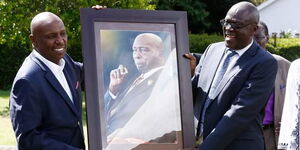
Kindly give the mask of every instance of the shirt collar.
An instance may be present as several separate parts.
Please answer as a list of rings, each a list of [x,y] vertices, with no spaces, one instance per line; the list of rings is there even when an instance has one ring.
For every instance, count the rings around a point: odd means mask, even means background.
[[[143,74],[143,77],[144,79],[147,78],[159,70],[163,68],[164,67],[159,67],[152,69],[149,71]]]
[[[65,64],[65,60],[63,59],[60,60],[58,65],[50,61],[44,57],[35,50],[33,50],[33,54],[44,63],[45,63],[45,64],[54,74],[56,73],[63,72],[63,71]]]
[[[243,55],[241,54],[243,54],[250,48],[254,41],[253,42],[253,38],[250,43],[251,44],[249,44],[245,47],[241,49],[235,50],[234,50],[239,56],[239,57]]]

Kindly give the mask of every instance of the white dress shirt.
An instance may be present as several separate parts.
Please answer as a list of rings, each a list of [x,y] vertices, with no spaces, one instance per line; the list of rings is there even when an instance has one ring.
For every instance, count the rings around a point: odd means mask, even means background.
[[[33,50],[33,54],[39,59],[49,68],[61,85],[73,103],[73,99],[71,91],[64,74],[63,71],[65,64],[65,60],[63,59],[60,60],[58,65],[48,60],[41,55],[35,50]]]

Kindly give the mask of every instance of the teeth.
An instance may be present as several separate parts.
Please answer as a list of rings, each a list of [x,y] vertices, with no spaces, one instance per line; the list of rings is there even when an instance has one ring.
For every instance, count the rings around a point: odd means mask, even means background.
[[[56,51],[63,51],[64,49],[65,48],[61,48],[57,49],[53,49]]]

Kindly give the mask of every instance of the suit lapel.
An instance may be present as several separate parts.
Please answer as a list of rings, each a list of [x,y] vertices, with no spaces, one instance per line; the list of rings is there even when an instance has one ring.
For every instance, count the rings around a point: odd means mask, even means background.
[[[201,74],[206,76],[202,78],[204,80],[200,80],[198,84],[199,85],[205,85],[204,90],[205,91],[210,92],[207,90],[209,90],[212,84],[214,77],[215,76],[221,61],[225,53],[226,48],[225,45],[222,52],[218,52],[219,48],[219,47],[214,48],[218,51],[212,51],[208,59],[214,59],[209,61],[208,60],[209,64],[204,64],[204,65],[209,67],[202,68],[204,69],[200,71],[205,73]],[[208,73],[210,74],[205,74]]]
[[[42,61],[37,58],[32,54],[31,55],[32,60],[38,64],[41,68],[41,69],[45,71],[45,77],[46,79],[50,84],[53,88],[55,90],[59,93],[70,108],[77,117],[79,117],[78,111],[77,110],[71,100],[67,94],[64,89],[54,75],[51,71]],[[72,92],[73,97],[74,101],[76,99],[73,93],[74,93],[72,86],[68,80],[69,80],[69,77],[66,76],[66,78],[68,82],[70,89]],[[66,61],[66,65],[65,68],[67,66],[67,62]]]
[[[241,57],[240,55],[240,57],[231,69],[230,67],[229,69],[220,82],[220,83],[215,91],[216,92],[212,94],[212,99],[213,101],[216,97],[222,90],[225,86],[230,80],[231,79],[236,76],[236,74],[244,68],[250,61],[251,63],[251,57],[253,57],[256,53],[257,49],[257,45],[254,41],[252,45]]]
[[[76,106],[77,111],[78,113],[79,108],[80,108],[78,96],[78,91],[76,89],[78,85],[75,84],[79,84],[79,80],[78,82],[75,77],[70,75],[68,72],[71,72],[71,70],[69,70],[67,64],[68,66],[67,62],[64,70],[64,74],[70,89],[72,96],[74,105]],[[76,81],[77,82],[72,82],[72,81]]]

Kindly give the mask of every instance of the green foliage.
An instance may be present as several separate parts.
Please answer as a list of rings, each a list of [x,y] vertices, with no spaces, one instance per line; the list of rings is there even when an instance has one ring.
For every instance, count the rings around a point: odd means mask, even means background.
[[[206,19],[209,13],[205,10],[206,6],[205,4],[199,1],[191,0],[158,0],[157,5],[157,10],[170,10],[187,11],[188,19],[188,23],[189,29],[191,33],[203,33],[210,25],[210,23]]]
[[[9,91],[4,91],[0,90],[0,117],[8,117],[9,115],[8,99],[9,97]]]
[[[266,1],[267,0],[251,0],[251,2],[257,6]]]
[[[224,37],[219,35],[214,34],[210,35],[206,34],[190,34],[189,37],[189,41],[190,51],[194,53],[203,53],[209,44],[217,42],[224,41]]]
[[[276,39],[276,46],[274,46],[274,39],[270,39],[269,43],[267,45],[267,50],[274,54],[280,55],[281,56],[291,61],[296,60],[294,59],[300,58],[300,39],[298,38],[278,38],[280,39]],[[190,34],[189,37],[189,41],[190,51],[194,53],[203,53],[209,44],[217,42],[224,41],[224,40],[223,36],[214,34],[210,35],[206,34]]]
[[[13,78],[24,59],[31,51],[31,44],[28,37],[30,33],[30,23],[32,18],[37,14],[44,11],[49,11],[54,13],[61,17],[66,27],[68,36],[68,52],[74,60],[82,61],[80,25],[80,8],[87,8],[97,4],[101,5],[105,5],[111,8],[121,8],[144,9],[154,9],[155,7],[152,1],[146,0],[38,0],[40,1],[32,0],[0,0],[0,46],[0,89],[9,89],[12,83]]]
[[[219,21],[224,18],[225,18],[227,12],[231,6],[239,2],[244,1],[250,1],[248,0],[201,0],[201,2],[203,2],[207,6],[205,10],[208,12],[209,12],[209,16],[207,16],[207,21],[211,24],[207,30],[206,29],[206,33],[210,33],[210,34],[214,33],[218,33],[220,34],[222,33],[222,29],[220,24]]]
[[[300,39],[298,38],[280,38],[276,39],[276,45],[275,47],[274,39],[270,39],[269,43],[267,46],[267,50],[271,52],[272,53],[277,54],[291,61],[296,60],[294,59],[300,58]]]

